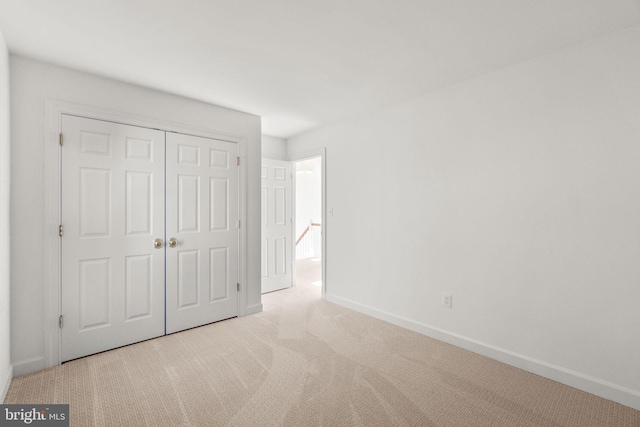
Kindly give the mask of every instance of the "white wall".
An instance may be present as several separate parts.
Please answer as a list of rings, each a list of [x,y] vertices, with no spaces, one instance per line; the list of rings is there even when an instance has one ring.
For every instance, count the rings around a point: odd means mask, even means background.
[[[247,208],[249,213],[247,226],[249,255],[248,263],[247,310],[253,312],[261,310],[260,297],[260,118],[255,116],[67,69],[16,56],[11,56],[11,146],[12,152],[11,191],[11,307],[11,357],[16,375],[44,368],[44,324],[52,320],[43,318],[44,298],[42,261],[44,256],[42,241],[44,235],[44,187],[43,158],[45,99],[52,99],[99,107],[150,118],[204,128],[216,127],[218,131],[247,136],[248,148],[246,163],[248,171]]]
[[[0,32],[0,236],[4,236],[0,241],[0,402],[3,402],[12,376],[12,370],[10,360],[10,243],[9,239],[10,229],[10,135],[9,127],[10,117],[9,108],[10,104],[9,93],[9,56],[5,41]]]
[[[287,144],[285,139],[275,137],[267,135],[262,135],[261,140],[262,157],[265,158],[280,160],[287,160],[287,151],[286,144]]]
[[[335,209],[327,224],[327,298],[640,409],[640,308],[640,54],[640,25],[389,107],[355,120],[340,123],[288,140],[289,155],[327,146],[327,206]],[[453,309],[441,307],[442,292],[453,293]]]

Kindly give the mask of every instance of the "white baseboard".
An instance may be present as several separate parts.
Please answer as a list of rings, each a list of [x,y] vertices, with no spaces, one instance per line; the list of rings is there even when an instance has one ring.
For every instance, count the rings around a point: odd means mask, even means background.
[[[258,303],[258,304],[251,305],[246,307],[244,315],[249,315],[261,312],[263,311],[263,307],[262,303]]]
[[[38,371],[46,368],[45,357],[38,357],[24,360],[13,364],[13,376],[17,377],[23,375]]]
[[[433,327],[367,306],[327,293],[324,298],[328,301],[390,323],[487,357],[561,383],[621,404],[635,409],[640,410],[640,391],[630,389],[593,377],[520,354],[513,352],[437,328]]]
[[[3,403],[6,397],[11,381],[13,377],[13,367],[10,365],[1,383],[0,384],[1,388],[0,389],[0,403]]]

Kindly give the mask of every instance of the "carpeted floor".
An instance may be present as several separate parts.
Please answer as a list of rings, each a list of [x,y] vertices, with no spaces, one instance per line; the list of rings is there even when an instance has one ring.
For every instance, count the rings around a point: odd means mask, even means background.
[[[366,316],[319,299],[320,287],[300,281],[298,287],[263,295],[264,311],[258,314],[209,325],[70,362],[64,365],[14,379],[4,403],[70,403],[71,425],[80,426],[263,426],[272,425],[305,426],[321,425],[328,426],[580,426],[640,426],[640,412]]]

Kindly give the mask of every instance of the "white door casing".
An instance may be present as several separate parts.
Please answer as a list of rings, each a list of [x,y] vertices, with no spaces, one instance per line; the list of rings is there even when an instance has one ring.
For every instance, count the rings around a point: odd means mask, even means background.
[[[167,203],[167,245],[166,326],[169,333],[236,316],[238,312],[238,230],[239,226],[237,144],[229,142],[174,133],[167,133],[166,193]],[[175,238],[175,246],[170,242]]]
[[[61,332],[61,361],[69,360],[164,334],[164,249],[154,247],[154,239],[164,237],[164,132],[160,131],[71,116],[63,114],[62,127],[65,138],[62,161],[61,191],[63,200],[61,212],[63,235],[61,242],[61,307],[64,318],[64,326]]]
[[[283,289],[292,286],[292,226],[292,166],[290,162],[263,158],[261,172],[262,185],[261,189],[262,193],[261,218],[262,226],[261,263],[262,277],[261,281],[262,293]]]
[[[62,114],[61,120],[64,142],[61,159],[61,214],[63,229],[61,244],[61,312],[65,319],[61,333],[61,362],[238,315],[239,235],[236,225],[239,219],[239,176],[236,162],[238,143],[173,133]],[[176,246],[169,246],[170,237],[176,238]]]

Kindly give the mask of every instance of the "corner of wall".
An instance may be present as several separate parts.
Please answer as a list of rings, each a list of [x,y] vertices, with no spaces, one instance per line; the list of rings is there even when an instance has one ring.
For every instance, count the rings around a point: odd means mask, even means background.
[[[0,355],[0,402],[3,402],[9,387],[13,373],[10,361],[10,292],[9,288],[10,278],[10,252],[9,243],[10,217],[9,213],[10,197],[10,141],[9,124],[10,120],[9,101],[9,53],[3,36],[0,32],[0,232],[4,237],[0,243],[0,347],[3,351]]]
[[[0,389],[0,402],[4,402],[5,399],[13,376],[13,370],[11,365],[9,365],[8,369],[5,376],[0,384],[1,388]]]
[[[280,138],[267,135],[261,135],[261,156],[264,158],[268,158],[278,160],[287,160],[287,140]]]

